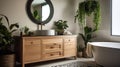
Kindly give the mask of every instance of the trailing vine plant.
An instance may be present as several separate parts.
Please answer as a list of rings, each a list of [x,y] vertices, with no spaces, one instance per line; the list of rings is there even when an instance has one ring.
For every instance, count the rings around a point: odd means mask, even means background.
[[[101,11],[100,13],[101,9],[100,11],[100,5],[99,1],[93,0],[86,0],[83,2],[79,3],[79,6],[77,12],[76,11],[75,21],[75,23],[77,19],[79,23],[78,23],[81,27],[82,25],[83,32],[79,34],[82,36],[82,37],[84,41],[85,46],[85,50],[84,47],[82,51],[86,51],[87,44],[92,38],[92,33],[97,31],[99,28],[101,17],[101,13],[100,15]],[[91,27],[87,26],[88,21],[87,23],[86,20],[86,16],[90,16],[93,15],[93,25],[94,23],[93,27]],[[79,45],[78,48],[80,48]]]

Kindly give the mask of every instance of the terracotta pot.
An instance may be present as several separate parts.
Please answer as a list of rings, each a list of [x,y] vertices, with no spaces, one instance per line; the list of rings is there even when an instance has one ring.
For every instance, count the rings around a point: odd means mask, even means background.
[[[15,55],[13,54],[10,54],[6,55],[0,55],[0,67],[15,67]]]

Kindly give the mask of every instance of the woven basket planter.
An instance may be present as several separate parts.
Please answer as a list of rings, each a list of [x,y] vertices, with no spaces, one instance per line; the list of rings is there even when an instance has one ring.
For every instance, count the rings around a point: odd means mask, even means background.
[[[0,55],[0,67],[15,67],[15,55],[13,54],[10,54],[6,55]]]

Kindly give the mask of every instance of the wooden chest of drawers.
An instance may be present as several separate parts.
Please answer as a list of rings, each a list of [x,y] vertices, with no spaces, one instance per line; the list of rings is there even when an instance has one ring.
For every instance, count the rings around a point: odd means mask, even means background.
[[[18,59],[21,61],[22,65],[22,67],[26,66],[24,65],[28,63],[38,62],[50,60],[55,59],[61,58],[72,57],[76,57],[76,49],[77,51],[76,46],[76,37],[78,36],[74,35],[65,35],[63,36],[42,36],[22,37],[22,43],[20,47],[20,52],[19,50],[20,56],[22,58]]]

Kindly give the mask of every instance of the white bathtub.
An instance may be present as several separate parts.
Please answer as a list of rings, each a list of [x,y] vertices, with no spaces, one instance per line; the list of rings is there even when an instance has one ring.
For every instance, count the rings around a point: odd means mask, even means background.
[[[97,64],[101,65],[105,67],[120,67],[120,43],[112,42],[91,42],[88,44],[93,46],[93,54],[94,58],[97,63]]]

